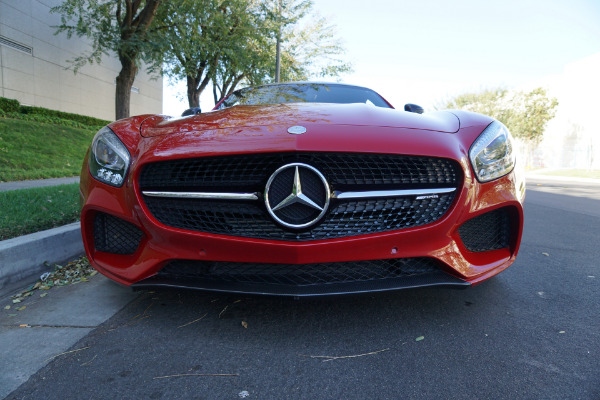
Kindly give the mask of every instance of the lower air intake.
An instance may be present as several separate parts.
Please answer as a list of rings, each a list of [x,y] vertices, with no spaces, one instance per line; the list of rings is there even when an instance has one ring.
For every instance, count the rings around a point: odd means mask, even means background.
[[[459,235],[466,248],[470,251],[475,252],[481,252],[500,249],[509,247],[511,226],[509,212],[507,208],[502,208],[480,215],[465,222],[459,229]]]
[[[428,258],[408,258],[404,259],[393,259],[307,264],[271,264],[176,260],[171,262],[160,271],[158,275],[170,279],[196,279],[234,283],[268,284],[297,286],[363,282],[395,278],[407,278],[439,272],[440,268],[435,260]]]
[[[133,254],[138,248],[143,235],[142,231],[134,225],[121,219],[105,213],[97,213],[94,219],[94,246],[97,251],[124,255]]]

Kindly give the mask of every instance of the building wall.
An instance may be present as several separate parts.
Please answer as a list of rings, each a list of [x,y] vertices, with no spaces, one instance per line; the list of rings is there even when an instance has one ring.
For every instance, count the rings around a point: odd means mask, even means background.
[[[122,67],[116,56],[104,56],[100,64],[86,65],[75,74],[69,60],[91,51],[91,47],[86,39],[75,37],[68,39],[65,33],[54,35],[56,29],[52,27],[60,24],[60,16],[49,12],[51,7],[61,4],[63,0],[0,0],[0,96],[15,99],[26,105],[38,106],[110,120],[115,119],[115,79]],[[135,80],[131,96],[131,114],[160,113],[162,109],[162,78],[154,79],[141,68]]]

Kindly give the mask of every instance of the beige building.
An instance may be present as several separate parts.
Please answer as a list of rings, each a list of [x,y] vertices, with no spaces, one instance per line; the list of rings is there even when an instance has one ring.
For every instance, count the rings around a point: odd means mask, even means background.
[[[89,52],[91,47],[85,39],[74,37],[68,40],[66,34],[54,35],[56,25],[60,25],[60,16],[49,12],[51,7],[61,4],[63,0],[0,0],[0,97],[15,99],[25,105],[37,106],[110,120],[115,119],[115,79],[122,67],[116,57],[104,57],[101,64],[85,65],[75,74],[68,60]],[[162,78],[150,76],[141,68],[132,88],[131,105],[131,115],[150,113],[160,113],[162,109]]]

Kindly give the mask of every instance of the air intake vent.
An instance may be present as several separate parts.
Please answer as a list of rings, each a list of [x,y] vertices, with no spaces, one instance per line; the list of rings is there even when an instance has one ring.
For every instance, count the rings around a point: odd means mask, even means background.
[[[99,213],[95,215],[94,224],[94,245],[96,250],[109,253],[126,255],[135,253],[139,245],[143,235],[142,231],[132,224],[119,218],[103,213]]]
[[[510,237],[510,216],[507,208],[502,208],[480,215],[465,222],[459,229],[459,234],[466,248],[471,251],[476,252],[482,252],[505,248],[509,247]]]
[[[175,279],[200,279],[223,282],[284,285],[298,286],[343,283],[351,283],[383,280],[393,278],[409,278],[436,273],[440,271],[439,264],[432,258],[406,258],[404,259],[394,259],[306,264],[297,265],[289,264],[274,264],[180,260],[172,261],[159,272],[159,276]]]
[[[0,44],[21,51],[30,55],[32,55],[33,51],[32,47],[27,46],[16,42],[12,40],[0,35]]]

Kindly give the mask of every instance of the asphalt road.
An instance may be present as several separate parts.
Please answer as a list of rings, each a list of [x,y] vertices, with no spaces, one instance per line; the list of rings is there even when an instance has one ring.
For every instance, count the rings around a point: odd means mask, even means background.
[[[7,397],[11,399],[316,399],[600,399],[600,186],[580,183],[567,184],[530,180],[526,203],[525,231],[519,258],[508,270],[484,284],[465,290],[432,288],[382,294],[297,301],[273,298],[226,297],[185,292],[144,293],[73,346],[74,352],[57,357]]]

